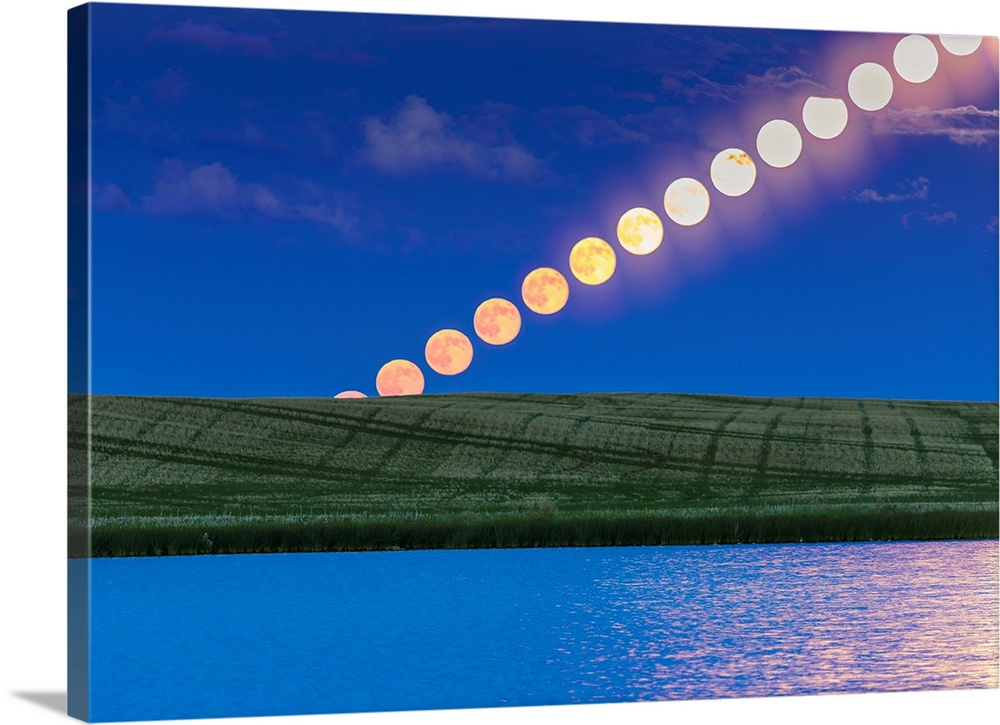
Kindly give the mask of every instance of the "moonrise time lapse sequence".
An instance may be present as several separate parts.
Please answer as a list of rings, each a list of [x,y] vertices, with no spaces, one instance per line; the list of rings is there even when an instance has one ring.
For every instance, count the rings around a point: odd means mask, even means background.
[[[96,720],[296,714],[997,687],[998,387],[998,40],[988,36],[777,30],[591,22],[95,4],[70,12],[71,88],[70,237],[69,555],[77,638],[70,636],[70,712]]]

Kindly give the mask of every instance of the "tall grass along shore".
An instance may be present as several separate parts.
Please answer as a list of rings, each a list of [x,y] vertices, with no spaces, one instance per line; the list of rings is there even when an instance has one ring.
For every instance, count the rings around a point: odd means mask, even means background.
[[[103,396],[70,396],[70,556],[93,556],[487,547],[575,546],[904,539],[995,538],[998,534],[998,407],[996,403],[640,394],[568,395],[463,394],[369,399],[216,399]]]

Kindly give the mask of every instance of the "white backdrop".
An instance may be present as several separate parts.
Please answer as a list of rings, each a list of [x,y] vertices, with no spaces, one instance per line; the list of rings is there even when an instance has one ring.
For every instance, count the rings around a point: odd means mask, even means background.
[[[0,550],[3,558],[0,713],[0,722],[22,725],[62,722],[65,693],[65,142],[65,16],[74,3],[55,0],[27,0],[10,6],[3,17],[2,76],[0,184],[4,223],[0,235],[0,356],[4,380],[0,411],[0,486]],[[401,12],[822,29],[998,35],[1000,11],[977,0],[940,0],[936,3],[837,0],[825,6],[820,0],[810,2],[711,0],[685,3],[620,0],[607,3],[577,2],[568,7],[553,0],[481,0],[477,3],[443,0],[298,0],[291,3],[188,0],[171,4]],[[625,719],[637,725],[668,722],[827,723],[898,721],[912,725],[960,720],[975,722],[989,712],[1000,712],[1000,690],[962,692],[858,695],[467,711],[216,720],[199,722],[358,725],[390,725],[539,723],[585,725]]]

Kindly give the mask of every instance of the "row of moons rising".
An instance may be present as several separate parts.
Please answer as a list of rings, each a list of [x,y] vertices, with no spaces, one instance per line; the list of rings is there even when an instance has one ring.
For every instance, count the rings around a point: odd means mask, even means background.
[[[570,290],[565,275],[552,267],[538,267],[525,276],[520,289],[524,306],[538,315],[552,315],[565,307]],[[521,330],[521,314],[514,302],[501,298],[489,298],[480,304],[473,315],[473,327],[479,339],[491,346],[505,345],[515,339]],[[594,236],[579,240],[569,252],[569,268],[574,277],[585,285],[600,285],[612,277],[616,267],[616,250],[604,239]],[[638,207],[623,212],[616,226],[617,242],[628,254],[649,255],[662,245],[665,230],[661,219],[650,209]],[[664,192],[663,207],[671,221],[684,227],[700,223],[708,214],[711,199],[705,185],[693,178],[685,177],[672,181]],[[429,338],[424,349],[427,365],[438,374],[452,376],[464,372],[471,363],[474,349],[468,336],[457,329],[441,329]],[[756,165],[747,152],[738,148],[727,148],[715,155],[709,170],[712,185],[724,196],[737,197],[746,194],[756,182]],[[758,158],[773,168],[787,168],[799,158],[803,140],[797,127],[788,120],[775,119],[762,125],[755,141]],[[878,63],[866,62],[855,67],[848,79],[848,94],[856,107],[869,112],[881,110],[891,101],[894,80],[888,70]],[[924,35],[909,35],[900,40],[893,51],[893,64],[898,76],[908,83],[921,83],[930,79],[938,68],[938,52],[934,43]],[[843,99],[810,96],[803,104],[802,123],[808,133],[819,139],[832,139],[843,133],[848,121],[848,107]],[[421,369],[409,360],[395,359],[384,364],[375,377],[379,396],[417,395],[423,392],[425,381]],[[940,35],[939,40],[944,49],[956,56],[967,56],[979,48],[983,37]],[[365,394],[354,389],[338,393],[335,398],[364,398]]]

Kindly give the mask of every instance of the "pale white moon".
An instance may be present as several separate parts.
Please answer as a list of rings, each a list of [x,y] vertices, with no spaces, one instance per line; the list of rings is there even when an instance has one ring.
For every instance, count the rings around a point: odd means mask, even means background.
[[[364,393],[354,390],[347,390],[339,393],[334,396],[335,399],[358,399],[367,397]]]
[[[777,168],[784,168],[789,166],[798,159],[802,149],[802,141],[800,133],[794,125],[787,120],[776,119],[764,124],[757,136],[757,149],[761,159],[771,166]]]
[[[687,177],[682,177],[672,182],[667,188],[664,195],[664,208],[669,218],[679,225],[690,226],[700,223],[707,215],[710,204],[709,194],[703,184],[695,179]]]
[[[893,54],[893,62],[896,70],[903,79],[913,83],[923,83],[932,77],[938,66],[938,53],[932,41],[923,35],[909,35],[898,41]]]
[[[865,111],[876,111],[885,107],[891,99],[893,91],[893,83],[889,72],[881,65],[871,62],[866,62],[856,67],[849,76],[848,85],[849,96],[856,106]]]
[[[730,197],[740,196],[748,192],[755,183],[756,175],[756,166],[748,154],[740,148],[728,148],[718,153],[711,163],[710,174],[712,182],[718,191]]]
[[[982,43],[983,37],[979,36],[951,35],[940,35],[939,39],[944,48],[950,53],[954,55],[961,56],[969,55],[978,49]]]
[[[617,225],[617,235],[619,242],[624,249],[633,254],[640,255],[650,254],[660,246],[664,237],[664,227],[658,216],[651,210],[641,207],[636,207],[625,212],[620,218]]]
[[[803,123],[810,134],[821,139],[831,139],[841,134],[846,127],[848,120],[848,110],[845,102],[838,98],[825,98],[812,96],[806,100],[803,107]]]

